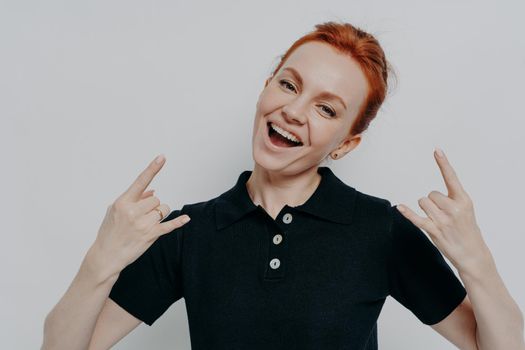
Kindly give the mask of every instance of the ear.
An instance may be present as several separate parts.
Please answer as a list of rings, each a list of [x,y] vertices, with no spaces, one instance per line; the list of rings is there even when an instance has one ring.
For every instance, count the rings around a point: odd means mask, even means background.
[[[340,145],[337,150],[339,150],[336,152],[341,154],[338,158],[353,150],[355,148],[360,144],[362,138],[362,134],[358,134],[354,135],[350,135],[345,138]]]

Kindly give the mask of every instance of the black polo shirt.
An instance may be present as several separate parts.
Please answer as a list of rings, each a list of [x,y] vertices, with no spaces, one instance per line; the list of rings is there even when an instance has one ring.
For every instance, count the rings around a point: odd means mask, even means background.
[[[402,215],[388,200],[363,193],[344,183],[327,167],[319,167],[318,172],[322,178],[316,190],[304,204],[293,207],[285,205],[275,220],[259,205],[255,205],[250,198],[245,185],[252,171],[243,171],[233,187],[219,196],[208,201],[184,205],[180,210],[174,210],[163,221],[170,220],[182,214],[188,214],[192,220],[185,225],[157,239],[146,252],[123,270],[108,296],[130,313],[150,326],[176,301],[184,296],[188,320],[192,349],[377,349],[377,320],[386,298],[390,295],[407,308],[424,324],[431,325],[445,318],[466,297],[466,291],[439,251],[423,232]]]

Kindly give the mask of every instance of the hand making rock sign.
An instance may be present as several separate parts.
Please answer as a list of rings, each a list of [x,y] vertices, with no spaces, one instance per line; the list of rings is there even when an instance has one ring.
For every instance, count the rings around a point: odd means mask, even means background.
[[[523,339],[523,316],[519,307],[510,294],[498,272],[493,256],[483,238],[474,213],[474,204],[462,185],[455,171],[442,151],[439,148],[433,153],[448,191],[447,195],[437,191],[431,191],[428,196],[419,199],[418,203],[428,217],[420,217],[405,205],[396,205],[400,212],[415,225],[426,232],[439,250],[455,266],[467,292],[466,296],[459,306],[441,322],[432,325],[433,329],[447,338],[461,349],[516,349],[525,350]]]
[[[106,214],[98,232],[97,237],[93,245],[100,266],[98,271],[104,271],[104,276],[112,276],[117,275],[128,265],[134,261],[146,251],[159,236],[170,232],[188,222],[190,218],[186,215],[181,215],[169,221],[161,222],[170,212],[169,206],[160,202],[159,198],[153,195],[154,190],[144,191],[165,163],[165,157],[161,155],[153,161],[147,167],[137,178],[124,193],[119,196],[107,209]]]
[[[473,202],[461,184],[455,171],[442,151],[437,149],[434,156],[443,177],[448,191],[447,195],[435,190],[430,192],[428,196],[419,199],[418,203],[428,217],[422,217],[418,215],[405,205],[396,205],[400,212],[415,225],[427,232],[436,246],[450,261],[459,271],[479,270],[482,265],[490,256],[489,248],[484,241],[479,227],[476,221]]]

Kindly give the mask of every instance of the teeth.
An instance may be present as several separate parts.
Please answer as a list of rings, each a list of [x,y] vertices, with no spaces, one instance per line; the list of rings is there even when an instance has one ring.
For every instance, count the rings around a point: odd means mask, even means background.
[[[270,123],[271,127],[277,132],[284,137],[296,143],[301,143],[301,141],[291,134],[285,130],[276,125],[275,126],[272,122],[271,125]]]

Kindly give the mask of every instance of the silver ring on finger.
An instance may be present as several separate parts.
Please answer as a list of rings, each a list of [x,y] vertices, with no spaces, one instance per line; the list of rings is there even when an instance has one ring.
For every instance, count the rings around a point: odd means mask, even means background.
[[[157,208],[154,208],[154,210],[156,210],[159,214],[160,218],[159,221],[163,220],[163,214],[161,210]]]

